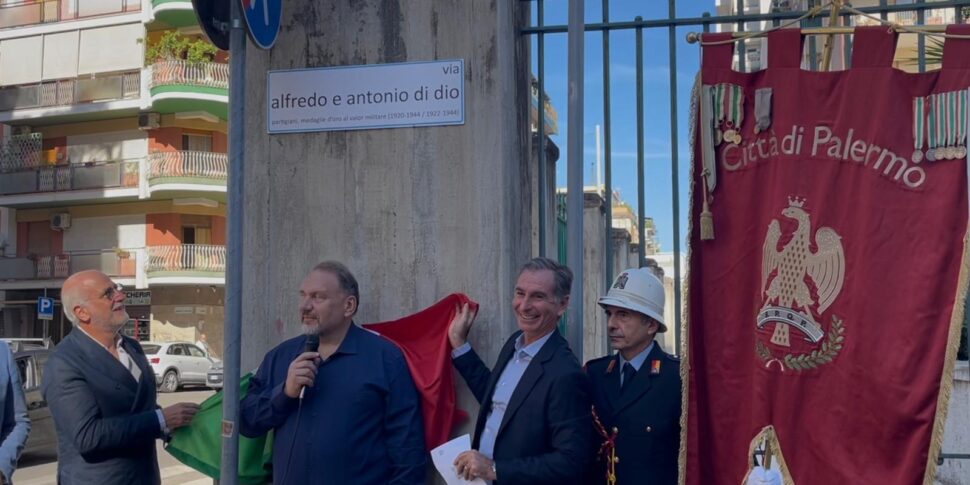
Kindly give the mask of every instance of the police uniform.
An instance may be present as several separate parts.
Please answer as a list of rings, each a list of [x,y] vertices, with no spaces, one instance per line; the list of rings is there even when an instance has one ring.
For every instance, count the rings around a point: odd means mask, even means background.
[[[602,445],[597,452],[594,474],[588,481],[592,484],[608,484],[609,460],[614,460],[616,485],[676,485],[678,478],[678,463],[680,440],[681,390],[680,364],[678,359],[664,352],[656,341],[645,361],[630,381],[621,388],[621,372],[619,355],[603,357],[589,361],[585,368],[592,385],[597,434]]]

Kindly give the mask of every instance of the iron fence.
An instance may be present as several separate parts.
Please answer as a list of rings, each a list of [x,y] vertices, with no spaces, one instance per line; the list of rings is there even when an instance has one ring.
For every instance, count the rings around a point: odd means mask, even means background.
[[[680,194],[684,193],[679,176],[682,169],[679,151],[682,144],[679,128],[684,121],[679,111],[687,106],[678,97],[678,48],[685,48],[687,30],[706,32],[714,30],[763,30],[804,16],[808,11],[826,4],[821,0],[790,0],[770,2],[738,0],[718,2],[730,12],[718,16],[707,12],[695,17],[678,17],[675,0],[667,0],[667,17],[646,19],[639,16],[625,20],[611,19],[611,0],[601,0],[601,19],[583,24],[587,44],[592,34],[600,33],[602,66],[603,169],[604,183],[602,190],[608,201],[613,200],[613,126],[615,122],[611,109],[615,94],[611,80],[611,43],[616,36],[633,32],[636,70],[635,93],[635,120],[625,119],[620,123],[636,123],[637,213],[639,227],[643,229],[646,215],[644,195],[647,191],[645,172],[644,122],[647,115],[644,103],[644,59],[649,54],[666,63],[669,104],[669,150],[667,154],[671,176],[668,187],[671,197],[673,257],[675,348],[679,350],[681,337],[683,275],[681,241],[682,224],[686,221],[681,210]],[[888,0],[854,1],[853,6],[860,11],[902,24],[919,25],[947,23],[965,23],[970,13],[970,1],[917,1],[890,5]],[[553,2],[559,23],[547,23],[547,0],[519,0],[530,7],[530,24],[518,32],[530,42],[535,57],[533,90],[545,99],[547,78],[547,41],[563,42],[569,27],[565,20],[566,0]],[[547,183],[546,144],[552,141],[546,136],[537,136],[539,176],[538,212],[540,221],[546,221],[550,188]],[[735,66],[739,71],[749,72],[761,69],[763,56],[759,40],[738,42]],[[551,227],[540,223],[538,234],[540,255],[545,256],[549,227],[555,229],[560,260],[565,262],[565,218],[559,216],[566,203],[556,198],[556,222]],[[910,64],[897,66],[923,72],[934,65],[935,58],[928,54],[925,36],[904,33],[916,38],[911,59],[903,59]],[[606,210],[606,242],[603,273],[607,288],[612,282],[614,272],[611,238],[613,226],[611,210]],[[822,44],[813,36],[808,36],[803,67],[817,71],[821,60]],[[851,37],[847,36],[837,43],[838,62],[833,68],[849,65],[852,51]],[[816,27],[827,25],[831,12],[824,8],[813,17],[802,20],[792,27]],[[658,46],[644,49],[644,33],[666,33],[666,53]],[[867,25],[867,19],[842,11],[837,17],[842,26]],[[646,230],[639,230],[640,266],[645,264]],[[535,116],[536,133],[547,133],[545,116]],[[970,454],[942,453],[939,459],[970,459]],[[770,12],[761,13],[761,3],[771,4]],[[965,337],[960,354],[965,360],[967,353]],[[552,61],[558,66],[566,65],[566,59],[558,58]],[[969,326],[965,320],[964,335]],[[650,114],[655,117],[657,108]]]

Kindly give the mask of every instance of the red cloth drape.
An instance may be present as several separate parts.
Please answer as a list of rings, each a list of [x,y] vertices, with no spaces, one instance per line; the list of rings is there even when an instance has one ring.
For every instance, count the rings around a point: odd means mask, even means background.
[[[477,312],[478,304],[462,294],[452,294],[421,312],[392,321],[362,325],[367,329],[377,332],[397,344],[404,354],[416,386],[421,396],[426,445],[429,450],[448,441],[452,428],[468,418],[467,413],[457,408],[451,357],[452,349],[447,335],[450,322],[459,306],[467,303]]]

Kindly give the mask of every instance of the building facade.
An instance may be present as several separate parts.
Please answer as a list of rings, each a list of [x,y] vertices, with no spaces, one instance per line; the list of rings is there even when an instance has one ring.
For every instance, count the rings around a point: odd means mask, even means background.
[[[49,337],[58,342],[71,328],[58,307],[52,322],[37,319],[36,299],[45,295],[59,300],[60,287],[67,276],[83,269],[100,269],[127,288],[130,321],[126,332],[143,340],[195,340],[205,332],[212,349],[222,349],[226,222],[228,57],[203,39],[190,0],[29,0],[0,5],[0,238],[0,337]]]

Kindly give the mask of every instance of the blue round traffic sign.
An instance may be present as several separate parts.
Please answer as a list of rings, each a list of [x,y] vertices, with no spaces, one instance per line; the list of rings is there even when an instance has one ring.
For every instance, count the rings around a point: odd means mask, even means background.
[[[282,0],[240,0],[251,39],[259,47],[263,49],[269,49],[274,45],[279,33],[281,21],[281,8]]]

